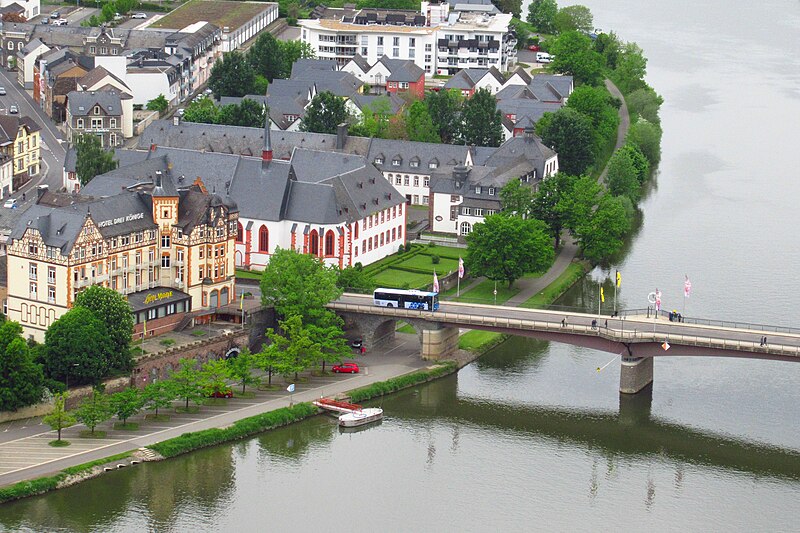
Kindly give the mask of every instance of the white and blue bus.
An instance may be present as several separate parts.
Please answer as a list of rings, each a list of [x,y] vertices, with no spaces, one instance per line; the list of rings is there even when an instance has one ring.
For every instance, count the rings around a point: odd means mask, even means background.
[[[409,290],[386,288],[379,288],[374,291],[374,304],[378,306],[435,311],[439,308],[438,292],[427,292],[416,290]]]

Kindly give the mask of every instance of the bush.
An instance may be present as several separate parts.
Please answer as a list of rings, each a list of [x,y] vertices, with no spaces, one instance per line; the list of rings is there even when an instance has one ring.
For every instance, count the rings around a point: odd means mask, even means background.
[[[439,264],[440,262],[440,257],[437,255],[430,255],[432,264]]]
[[[403,244],[400,244],[398,248],[398,254],[403,254],[405,252],[405,248]]]
[[[422,370],[382,382],[378,382],[368,386],[355,390],[350,393],[350,400],[353,402],[359,402],[392,393],[405,388],[430,381],[437,378],[454,372],[457,368],[456,362],[450,361],[442,361],[438,366],[430,370]]]

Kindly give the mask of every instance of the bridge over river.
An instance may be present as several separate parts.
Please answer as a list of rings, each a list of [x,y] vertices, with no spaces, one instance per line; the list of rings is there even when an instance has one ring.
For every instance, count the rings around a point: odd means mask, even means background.
[[[328,305],[344,318],[348,325],[359,328],[367,350],[394,336],[397,320],[406,322],[416,329],[421,341],[423,358],[438,359],[451,357],[458,348],[459,329],[476,329],[512,335],[525,336],[582,346],[621,355],[620,393],[637,393],[653,381],[653,356],[700,356],[741,357],[785,361],[800,361],[800,329],[689,318],[672,322],[666,313],[646,315],[646,309],[639,312],[623,312],[617,317],[539,309],[530,309],[445,301],[436,312],[374,306],[372,295],[347,294]]]

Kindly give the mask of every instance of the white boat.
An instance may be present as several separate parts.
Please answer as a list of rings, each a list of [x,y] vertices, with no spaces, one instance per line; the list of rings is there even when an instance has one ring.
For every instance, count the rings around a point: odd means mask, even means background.
[[[380,408],[364,408],[364,409],[343,414],[338,417],[339,425],[345,427],[355,427],[371,423],[382,419],[383,410]]]

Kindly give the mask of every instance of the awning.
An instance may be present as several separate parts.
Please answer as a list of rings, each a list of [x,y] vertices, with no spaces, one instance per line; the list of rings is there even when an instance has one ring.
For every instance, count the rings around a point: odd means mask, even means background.
[[[132,293],[127,296],[129,304],[134,312],[160,307],[164,305],[190,299],[190,295],[182,291],[173,288],[163,287],[158,287],[151,289]]]

